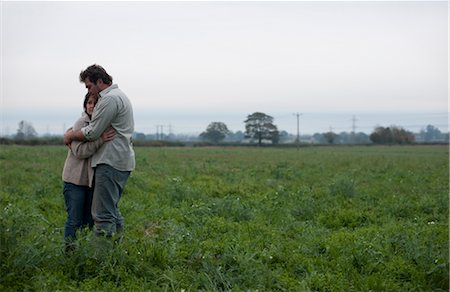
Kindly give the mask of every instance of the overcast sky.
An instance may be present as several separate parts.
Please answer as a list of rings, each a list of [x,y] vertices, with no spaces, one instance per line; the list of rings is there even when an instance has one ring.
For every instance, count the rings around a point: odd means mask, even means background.
[[[245,116],[259,110],[272,116],[281,130],[296,131],[296,112],[302,113],[302,132],[328,131],[330,126],[350,131],[354,114],[361,128],[392,123],[405,127],[434,123],[447,131],[448,116],[448,16],[448,1],[382,2],[323,2],[319,1],[261,2],[10,2],[1,1],[1,14],[1,104],[2,134],[14,134],[21,119],[31,121],[39,132],[61,133],[64,127],[69,127],[80,115],[85,88],[77,79],[81,70],[94,63],[102,65],[132,101],[135,110],[136,130],[147,133],[155,132],[157,124],[171,125],[173,132],[202,132],[211,121],[224,121],[233,131],[244,130]]]

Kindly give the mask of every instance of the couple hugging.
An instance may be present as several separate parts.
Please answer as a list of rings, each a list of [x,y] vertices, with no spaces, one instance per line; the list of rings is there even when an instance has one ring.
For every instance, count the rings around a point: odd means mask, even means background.
[[[93,64],[79,74],[80,82],[84,83],[88,91],[83,102],[84,111],[73,127],[68,129],[64,136],[64,142],[69,148],[62,175],[64,184],[63,192],[67,214],[67,219],[64,229],[64,237],[66,244],[66,251],[73,249],[73,241],[76,237],[76,232],[85,226],[94,227],[95,234],[99,236],[114,237],[119,240],[123,235],[124,227],[124,221],[118,205],[130,173],[135,167],[135,157],[132,142],[132,135],[134,131],[134,120],[131,102],[125,94],[112,82],[112,78],[103,67]]]

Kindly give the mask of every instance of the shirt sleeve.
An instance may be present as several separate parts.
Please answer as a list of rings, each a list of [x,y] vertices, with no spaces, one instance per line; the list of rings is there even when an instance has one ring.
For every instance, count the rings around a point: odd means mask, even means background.
[[[85,159],[93,155],[104,143],[102,139],[98,139],[94,141],[74,141],[70,144],[70,148],[72,153],[76,158],[81,159]],[[89,121],[84,113],[75,123],[73,126],[73,130],[79,130],[89,124]]]
[[[112,121],[116,114],[117,110],[117,106],[113,96],[106,96],[101,98],[94,109],[94,110],[91,122],[89,125],[81,129],[82,132],[86,139],[90,141],[97,140],[106,129],[110,126]]]
[[[84,159],[88,158],[94,154],[103,144],[103,143],[102,139],[98,139],[94,141],[87,141],[83,142],[77,141],[73,141],[71,144],[71,149],[72,153],[76,158],[80,159]]]

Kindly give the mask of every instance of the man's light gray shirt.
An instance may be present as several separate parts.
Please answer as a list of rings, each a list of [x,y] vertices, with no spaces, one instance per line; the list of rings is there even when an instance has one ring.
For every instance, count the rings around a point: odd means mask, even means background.
[[[106,164],[111,166],[120,171],[132,171],[135,167],[135,157],[131,138],[134,131],[134,120],[132,106],[127,96],[120,90],[115,83],[99,93],[99,98],[94,110],[91,121],[89,125],[81,129],[86,139],[92,141],[98,139],[105,130],[111,125],[116,130],[116,135],[113,140],[104,143],[92,157],[92,168],[100,164]]]

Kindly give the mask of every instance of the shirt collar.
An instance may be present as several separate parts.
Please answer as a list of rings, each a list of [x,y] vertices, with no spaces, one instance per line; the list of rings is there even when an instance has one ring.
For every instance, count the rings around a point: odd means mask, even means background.
[[[102,97],[104,96],[112,90],[115,89],[119,88],[118,87],[118,85],[116,84],[112,84],[112,85],[106,88],[100,92],[99,91],[99,96]]]

